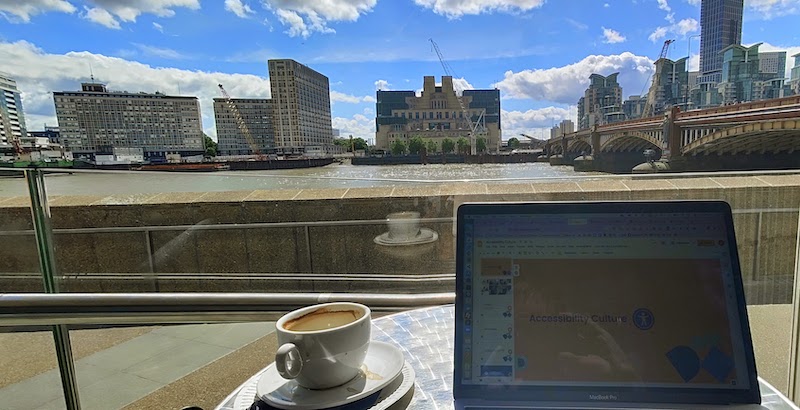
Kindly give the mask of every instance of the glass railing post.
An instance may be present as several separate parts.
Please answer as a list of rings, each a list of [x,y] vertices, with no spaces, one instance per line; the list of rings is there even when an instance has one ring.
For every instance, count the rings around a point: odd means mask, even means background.
[[[46,293],[58,293],[58,284],[56,280],[57,269],[49,206],[47,200],[44,178],[44,173],[40,170],[26,170],[25,175],[31,202],[32,218],[41,270]],[[55,349],[59,367],[67,410],[80,410],[80,405],[74,363],[67,325],[54,325],[53,330]]]
[[[792,321],[790,349],[788,395],[789,399],[800,405],[800,373],[800,340],[800,279],[800,240],[800,215],[798,221],[798,228],[796,242],[796,247],[795,266],[793,282],[792,317]]]

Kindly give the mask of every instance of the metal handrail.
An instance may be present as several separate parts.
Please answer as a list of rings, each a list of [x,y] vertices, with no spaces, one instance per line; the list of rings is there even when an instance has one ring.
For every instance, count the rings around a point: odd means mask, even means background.
[[[376,312],[393,312],[415,308],[455,303],[455,293],[448,292],[410,295],[402,294],[323,293],[139,293],[115,294],[103,293],[19,294],[0,294],[0,326],[79,325],[152,324],[181,323],[210,323],[266,321],[275,320],[286,312],[301,307],[321,303],[344,301],[363,303]]]

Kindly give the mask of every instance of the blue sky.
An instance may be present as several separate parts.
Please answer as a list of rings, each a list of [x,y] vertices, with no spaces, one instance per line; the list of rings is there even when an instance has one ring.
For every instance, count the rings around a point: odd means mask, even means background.
[[[223,83],[234,97],[269,97],[266,63],[267,58],[293,58],[329,76],[333,103],[333,125],[346,134],[373,139],[375,89],[420,90],[423,76],[444,74],[428,39],[436,40],[462,88],[500,88],[504,121],[504,140],[523,132],[540,135],[558,120],[575,117],[575,105],[593,72],[608,74],[619,70],[625,96],[643,93],[664,39],[676,39],[668,55],[675,60],[691,52],[694,66],[699,46],[699,0],[190,0],[0,0],[0,69],[18,80],[30,130],[56,123],[51,92],[78,88],[81,81],[89,80],[90,72],[116,90],[178,93],[200,97],[205,131],[214,135],[211,99],[217,96],[216,83]],[[791,55],[800,52],[800,31],[796,28],[800,12],[800,0],[746,0],[743,43],[765,42],[764,50],[787,49]]]

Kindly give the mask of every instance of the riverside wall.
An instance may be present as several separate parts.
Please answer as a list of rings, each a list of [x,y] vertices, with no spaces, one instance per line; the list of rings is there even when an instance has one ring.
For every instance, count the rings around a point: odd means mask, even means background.
[[[438,232],[437,242],[409,247],[386,247],[375,243],[375,238],[388,230],[383,221],[390,212],[417,211],[423,219],[452,218],[458,204],[469,201],[529,201],[719,199],[732,204],[745,285],[750,303],[790,303],[795,260],[800,196],[800,175],[776,175],[713,177],[605,178],[575,182],[544,182],[504,184],[469,183],[375,188],[280,190],[151,194],[112,196],[52,196],[51,207],[61,291],[100,292],[200,291],[265,292],[373,292],[452,291],[455,266],[453,226],[449,220],[423,221],[422,226]],[[42,288],[28,197],[0,197],[0,288],[4,292],[39,292]]]

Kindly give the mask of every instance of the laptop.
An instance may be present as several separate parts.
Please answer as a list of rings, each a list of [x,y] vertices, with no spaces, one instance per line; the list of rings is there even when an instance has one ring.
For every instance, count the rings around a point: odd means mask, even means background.
[[[730,206],[719,201],[675,201],[671,202],[467,203],[457,209],[457,272],[454,395],[456,409],[553,409],[664,408],[687,409],[710,408],[762,409]]]

